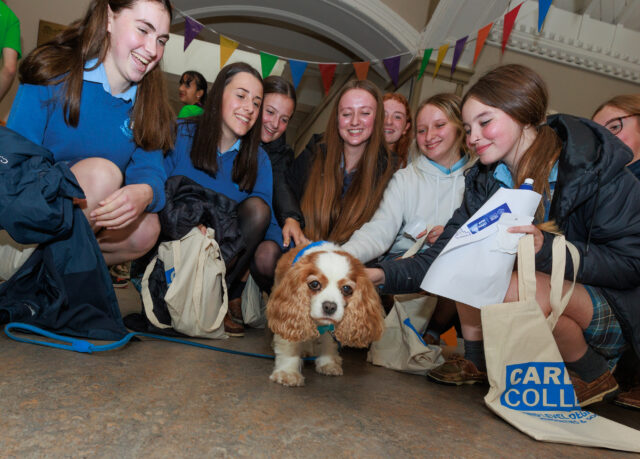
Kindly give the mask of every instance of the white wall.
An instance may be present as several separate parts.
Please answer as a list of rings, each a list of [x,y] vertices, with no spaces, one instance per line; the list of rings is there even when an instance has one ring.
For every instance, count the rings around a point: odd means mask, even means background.
[[[22,55],[25,56],[36,47],[39,21],[43,20],[60,24],[67,24],[82,16],[91,0],[6,0],[6,2],[19,19],[21,24],[21,35]],[[18,86],[18,79],[17,76],[10,90],[0,104],[0,119],[6,121]]]

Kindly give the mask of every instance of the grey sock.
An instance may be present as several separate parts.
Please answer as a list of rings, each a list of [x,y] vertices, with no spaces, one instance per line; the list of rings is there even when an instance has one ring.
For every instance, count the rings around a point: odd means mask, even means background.
[[[482,340],[474,341],[464,339],[464,358],[474,363],[478,370],[482,371],[486,371],[486,364],[484,352],[483,342]]]
[[[593,381],[596,379],[608,370],[608,364],[606,359],[601,355],[596,352],[589,346],[588,347],[586,353],[579,359],[573,362],[565,362],[567,369],[573,371],[584,381],[588,383]]]

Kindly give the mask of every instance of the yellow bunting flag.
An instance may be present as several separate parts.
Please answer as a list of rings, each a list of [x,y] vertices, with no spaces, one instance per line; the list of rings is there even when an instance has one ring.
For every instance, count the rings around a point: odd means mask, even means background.
[[[239,43],[224,36],[220,34],[220,67],[222,68],[238,46]]]
[[[448,49],[450,45],[448,43],[443,45],[439,48],[438,53],[435,69],[433,75],[434,80],[438,72],[442,62],[447,53]]]

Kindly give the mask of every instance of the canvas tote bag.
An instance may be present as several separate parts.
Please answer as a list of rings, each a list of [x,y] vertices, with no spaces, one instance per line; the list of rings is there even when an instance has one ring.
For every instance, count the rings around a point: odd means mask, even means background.
[[[217,242],[214,237],[214,230],[207,227],[206,236],[202,234],[199,228],[195,227],[180,240],[169,241],[161,243],[158,249],[158,254],[147,266],[142,281],[142,297],[146,315],[152,324],[159,328],[171,328],[189,336],[217,339],[227,337],[222,323],[228,309],[227,287],[225,280],[226,268]],[[153,312],[153,303],[149,287],[149,278],[157,259],[163,260],[168,288],[164,297],[171,319],[171,326],[161,323]]]
[[[9,234],[6,230],[0,230],[0,281],[8,280],[27,260],[35,250],[37,248],[37,244],[30,244],[26,245],[16,242]]]
[[[532,235],[526,235],[519,241],[518,262],[519,301],[488,306],[481,308],[485,352],[490,389],[484,401],[491,410],[523,432],[538,440],[629,451],[640,452],[640,432],[587,411],[583,411],[578,404],[572,384],[552,334],[553,329],[573,293],[573,286],[562,298],[562,286],[565,269],[566,247],[570,251],[574,268],[574,285],[579,263],[579,254],[576,248],[561,236],[556,236],[553,243],[553,262],[551,280],[551,300],[552,312],[546,320],[536,300],[535,257]]]
[[[366,359],[372,364],[396,370],[415,374],[424,375],[432,369],[444,363],[440,346],[428,346],[422,337],[425,332],[430,319],[436,307],[437,297],[421,293],[413,294],[395,295],[393,307],[385,319],[385,328],[381,339],[372,343]],[[403,256],[403,259],[414,254],[420,249],[426,238],[426,235],[415,243]]]
[[[266,303],[264,300],[263,295],[258,285],[250,274],[241,295],[241,305],[243,320],[244,324],[250,327],[264,329],[267,323],[266,314]]]

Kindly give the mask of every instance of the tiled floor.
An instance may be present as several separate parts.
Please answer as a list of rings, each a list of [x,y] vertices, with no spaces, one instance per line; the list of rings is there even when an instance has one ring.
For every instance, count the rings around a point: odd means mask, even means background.
[[[492,414],[482,402],[488,387],[470,386],[455,388],[428,383],[423,377],[399,373],[366,364],[366,351],[348,350],[344,354],[344,377],[329,377],[316,374],[311,366],[305,367],[306,387],[288,388],[269,382],[272,361],[233,355],[159,341],[134,342],[120,350],[90,356],[14,342],[0,334],[0,457],[163,457],[457,457],[629,457],[625,453],[538,442],[521,433]],[[271,352],[263,331],[253,329],[244,337],[211,343],[223,347],[267,353]],[[605,404],[594,405],[595,412],[640,430],[640,413]],[[125,312],[139,308],[135,290],[131,287],[117,293]]]

